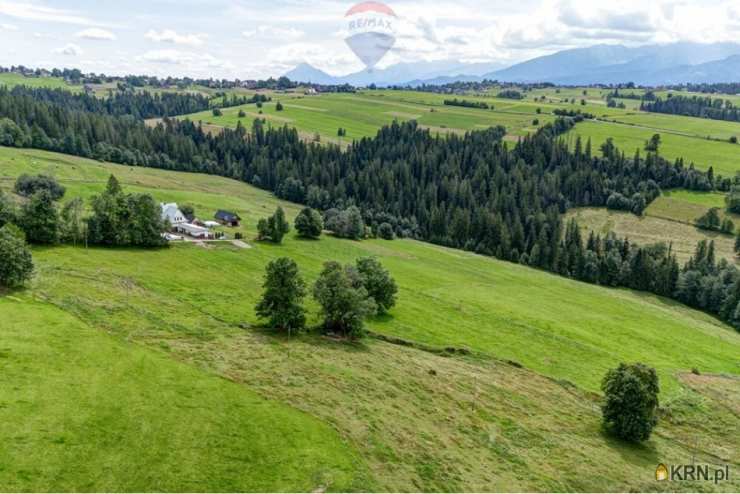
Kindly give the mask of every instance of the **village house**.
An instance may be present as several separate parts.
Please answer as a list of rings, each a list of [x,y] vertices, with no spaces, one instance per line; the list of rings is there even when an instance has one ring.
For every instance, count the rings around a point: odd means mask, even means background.
[[[161,205],[162,213],[162,220],[168,222],[173,227],[178,224],[187,222],[185,215],[181,211],[176,203],[170,203],[166,204],[162,203]]]
[[[178,233],[194,238],[201,239],[211,239],[215,238],[214,234],[207,227],[198,225],[188,222],[187,218],[181,211],[176,203],[169,203],[167,204],[161,203],[162,213],[162,220],[169,223],[172,231]]]
[[[235,227],[239,227],[241,218],[235,213],[228,211],[222,210],[218,210],[215,215],[215,219],[221,224],[226,226]]]

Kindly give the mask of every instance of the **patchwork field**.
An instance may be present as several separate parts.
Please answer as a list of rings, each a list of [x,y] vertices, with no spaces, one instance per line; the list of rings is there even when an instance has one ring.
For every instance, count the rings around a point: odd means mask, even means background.
[[[540,126],[554,118],[550,115],[538,115],[534,112],[497,111],[474,109],[443,105],[441,100],[435,98],[431,101],[406,99],[411,92],[387,93],[363,92],[356,94],[328,94],[316,96],[304,96],[297,93],[272,94],[273,101],[264,104],[261,110],[253,104],[223,109],[223,115],[216,117],[209,111],[188,115],[183,117],[221,127],[235,127],[240,119],[248,128],[255,118],[264,118],[271,125],[295,127],[311,140],[317,132],[322,142],[348,143],[352,140],[375,135],[380,127],[394,121],[417,120],[421,125],[439,133],[455,132],[459,133],[499,125],[505,126],[511,135],[522,135],[534,131]],[[337,137],[339,127],[347,130],[346,136],[341,139]],[[283,106],[284,111],[276,112],[276,104],[279,100]],[[240,110],[245,113],[245,117],[239,117]],[[539,121],[537,126],[533,122],[536,117]]]
[[[580,136],[584,139],[590,138],[595,149],[611,137],[620,149],[630,156],[638,149],[644,157],[644,144],[652,135],[657,133],[661,135],[660,154],[666,158],[672,160],[683,157],[687,166],[693,162],[697,169],[707,170],[710,166],[714,168],[715,173],[724,176],[734,176],[736,172],[740,170],[740,145],[677,134],[667,132],[656,129],[599,121],[584,121],[571,130],[569,135]]]
[[[524,100],[496,98],[497,89],[488,94],[446,95],[415,91],[385,90],[362,91],[352,94],[324,94],[308,96],[299,91],[288,93],[271,93],[273,101],[265,104],[261,110],[252,105],[224,109],[222,116],[214,117],[210,111],[184,116],[216,128],[236,126],[238,121],[248,127],[255,118],[264,118],[269,125],[286,125],[297,128],[307,140],[315,140],[317,133],[321,142],[331,142],[345,145],[355,139],[374,135],[380,127],[393,121],[414,119],[436,133],[462,132],[498,125],[506,127],[511,140],[534,131],[540,126],[554,119],[553,110],[564,109],[590,113],[600,120],[582,122],[569,134],[591,139],[596,150],[609,136],[613,138],[618,147],[630,155],[638,149],[642,150],[646,141],[654,134],[659,133],[662,139],[661,153],[671,160],[681,157],[703,171],[713,166],[716,173],[729,177],[740,169],[740,146],[728,142],[731,136],[740,136],[740,123],[641,112],[632,105],[625,109],[607,108],[605,100],[606,89],[551,88],[527,92]],[[493,108],[488,110],[475,109],[444,105],[444,99],[456,98],[484,102]],[[336,135],[339,128],[346,129],[347,135],[340,139]],[[285,109],[278,113],[275,108],[278,99]],[[624,99],[628,102],[639,104],[639,100]],[[587,105],[579,104],[583,98]],[[237,116],[241,110],[245,117]]]
[[[149,191],[159,201],[191,202],[199,216],[209,218],[217,208],[233,208],[246,220],[241,230],[254,248],[241,250],[229,244],[179,245],[156,251],[61,247],[34,249],[37,274],[28,289],[0,297],[0,319],[12,321],[11,330],[0,332],[0,369],[15,384],[0,393],[0,483],[16,490],[41,490],[45,479],[64,470],[70,490],[167,490],[316,490],[655,490],[654,469],[659,461],[679,463],[694,453],[703,461],[740,467],[736,409],[740,345],[740,334],[708,316],[655,296],[588,285],[489,258],[409,240],[352,242],[325,236],[318,241],[301,241],[290,234],[280,247],[253,241],[256,220],[281,203],[292,218],[300,208],[247,185],[216,177],[113,165],[45,152],[0,148],[0,186],[7,190],[20,172],[54,174],[68,189],[66,199],[101,191],[109,174],[114,172],[127,190]],[[376,334],[407,339],[416,346],[400,346],[372,338],[351,345],[311,334],[288,339],[262,330],[254,314],[265,264],[279,255],[293,257],[310,283],[327,259],[349,262],[366,255],[378,255],[400,284],[399,303],[390,315],[368,322]],[[664,418],[650,442],[637,448],[612,440],[600,431],[598,387],[603,373],[620,362],[639,360],[658,368]],[[121,479],[136,465],[165,452],[155,485],[145,478]],[[104,451],[85,469],[76,469],[82,434],[98,431],[88,451]],[[174,418],[199,427],[198,433],[189,435],[172,430]],[[706,490],[705,484],[671,484],[675,490]],[[293,455],[284,460],[266,452],[270,445]],[[740,486],[734,481],[709,488],[736,492]],[[448,355],[445,347],[464,347],[467,354]],[[317,323],[316,306],[310,302],[310,323]],[[700,369],[704,380],[692,379],[690,369]],[[34,317],[33,332],[20,323]],[[137,457],[128,458],[138,448],[150,448]],[[49,404],[61,404],[62,412],[54,413]],[[201,472],[217,472],[205,482]],[[78,407],[86,412],[74,423]]]
[[[597,232],[603,235],[611,231],[640,245],[645,245],[662,242],[671,245],[681,265],[695,253],[697,243],[702,240],[714,240],[717,257],[726,259],[733,263],[737,262],[734,249],[735,236],[701,230],[692,225],[648,214],[643,217],[638,217],[630,213],[618,211],[610,211],[603,208],[580,208],[571,211],[565,216],[569,218],[575,218],[585,234],[591,231]]]
[[[594,231],[603,234],[612,231],[639,244],[649,244],[659,242],[671,244],[681,264],[693,255],[697,244],[701,240],[714,241],[717,255],[735,263],[737,259],[734,250],[735,236],[703,230],[696,227],[696,220],[711,208],[716,207],[721,209],[721,218],[728,217],[740,229],[740,216],[725,212],[725,195],[717,192],[703,192],[683,190],[664,191],[664,192],[647,207],[643,217],[638,217],[630,213],[618,211],[610,211],[604,208],[578,208],[567,213],[566,218],[576,218],[584,232]]]

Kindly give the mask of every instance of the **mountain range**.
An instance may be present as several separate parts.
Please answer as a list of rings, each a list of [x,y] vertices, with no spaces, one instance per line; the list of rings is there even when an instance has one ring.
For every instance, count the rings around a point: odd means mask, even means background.
[[[308,64],[302,64],[285,74],[291,80],[324,84],[350,84],[354,86],[366,86],[372,84],[379,86],[401,85],[418,86],[424,84],[441,84],[459,81],[474,82],[486,79],[522,83],[547,82],[569,85],[605,83],[611,84],[632,82],[643,85],[658,85],[687,83],[740,82],[740,43],[718,43],[708,44],[681,42],[669,44],[658,44],[629,47],[618,45],[597,45],[589,47],[565,50],[519,63],[508,67],[495,63],[466,64],[454,61],[400,63],[384,69],[365,70],[344,76],[335,77]]]

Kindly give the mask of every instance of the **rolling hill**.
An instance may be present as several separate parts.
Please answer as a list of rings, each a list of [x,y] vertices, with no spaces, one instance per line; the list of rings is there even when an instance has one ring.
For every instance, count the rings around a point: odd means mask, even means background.
[[[514,264],[410,240],[353,242],[326,236],[312,242],[288,236],[282,246],[253,241],[256,221],[281,204],[292,219],[300,208],[243,183],[218,177],[108,164],[41,151],[0,148],[0,187],[7,190],[21,172],[54,174],[67,188],[67,199],[99,193],[112,172],[128,190],[151,193],[157,201],[190,203],[204,219],[220,208],[236,209],[245,220],[240,230],[253,248],[245,249],[226,243],[177,245],[159,250],[56,247],[34,249],[36,277],[26,290],[0,295],[0,320],[11,322],[10,331],[0,331],[0,369],[13,385],[0,389],[0,482],[16,490],[35,490],[60,477],[71,490],[261,490],[600,490],[663,490],[653,479],[657,462],[678,463],[694,454],[700,461],[738,466],[737,411],[740,334],[709,316],[652,295],[587,285]],[[378,256],[400,284],[399,302],[389,315],[368,321],[374,336],[354,345],[309,333],[290,338],[264,331],[253,313],[266,263],[279,256],[293,257],[310,283],[328,259],[346,262],[368,255]],[[632,446],[612,439],[600,430],[599,381],[605,370],[636,359],[657,367],[661,380],[661,423],[645,446]],[[156,479],[126,475],[153,457],[159,462]],[[671,484],[671,490],[700,490],[707,486],[692,482]],[[83,452],[88,436],[95,455],[56,453],[62,451]],[[740,486],[734,479],[713,489],[736,491]],[[310,302],[310,323],[317,323],[316,306]]]

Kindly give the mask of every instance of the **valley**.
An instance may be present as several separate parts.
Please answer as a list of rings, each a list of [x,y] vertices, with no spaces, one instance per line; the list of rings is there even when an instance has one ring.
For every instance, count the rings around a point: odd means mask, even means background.
[[[178,452],[167,456],[177,469],[162,463],[156,486],[164,490],[188,490],[187,479],[211,490],[512,490],[655,490],[652,470],[658,461],[678,461],[692,453],[707,461],[738,465],[734,401],[723,390],[737,387],[739,333],[711,317],[653,295],[585,284],[507,262],[411,240],[341,240],[325,234],[319,241],[300,240],[290,233],[282,245],[254,241],[256,219],[281,204],[292,219],[299,207],[248,185],[218,177],[109,164],[40,151],[0,148],[1,187],[7,190],[20,172],[54,174],[67,188],[67,199],[99,193],[112,172],[125,188],[150,193],[159,201],[190,203],[203,218],[228,205],[245,219],[239,230],[254,247],[176,245],[161,250],[64,246],[34,248],[37,275],[27,289],[6,294],[0,302],[2,316],[13,328],[0,336],[3,371],[23,393],[0,394],[2,423],[16,425],[0,429],[6,454],[0,480],[19,489],[43,485],[79,460],[62,460],[38,472],[21,452],[47,444],[75,444],[95,430],[96,421],[106,420],[90,450],[107,469],[94,477],[75,467],[58,485],[74,490],[137,489],[155,485],[146,477],[117,480],[131,464],[114,461],[141,446],[155,456],[172,447],[173,437],[157,443],[151,434],[173,421],[201,424],[197,433],[180,436]],[[261,329],[253,313],[266,262],[279,256],[293,257],[308,280],[316,278],[322,262],[331,259],[346,261],[371,254],[379,257],[399,283],[399,303],[389,314],[367,322],[373,333],[410,342],[406,347],[371,337],[353,344],[310,333],[290,338]],[[598,385],[603,371],[623,360],[642,360],[659,369],[663,420],[652,440],[637,448],[614,440],[600,431]],[[97,349],[82,368],[76,359],[48,359],[43,352],[82,352]],[[55,412],[28,415],[23,411],[41,395],[48,395]],[[57,398],[47,388],[67,389],[78,372],[86,377],[73,394]],[[67,414],[58,400],[69,399],[92,414],[86,418]],[[226,413],[237,432],[207,424]],[[251,440],[248,454],[237,438],[256,436],[263,442]],[[22,330],[29,318],[39,319],[32,334]],[[127,411],[121,410],[117,393],[127,393]],[[316,324],[316,305],[309,303],[310,325]],[[204,465],[209,466],[209,484],[199,480]],[[693,491],[701,485],[687,482],[676,487]],[[192,439],[214,450],[187,446]],[[43,432],[65,425],[60,436]],[[233,455],[222,448],[225,440],[236,449]],[[158,398],[179,406],[157,407]],[[693,379],[692,367],[708,379]],[[736,491],[736,483],[726,483],[721,489]],[[285,459],[289,450],[301,467]],[[449,347],[466,349],[460,353],[443,350]],[[270,430],[269,437],[249,430]],[[33,422],[44,416],[48,427]]]

